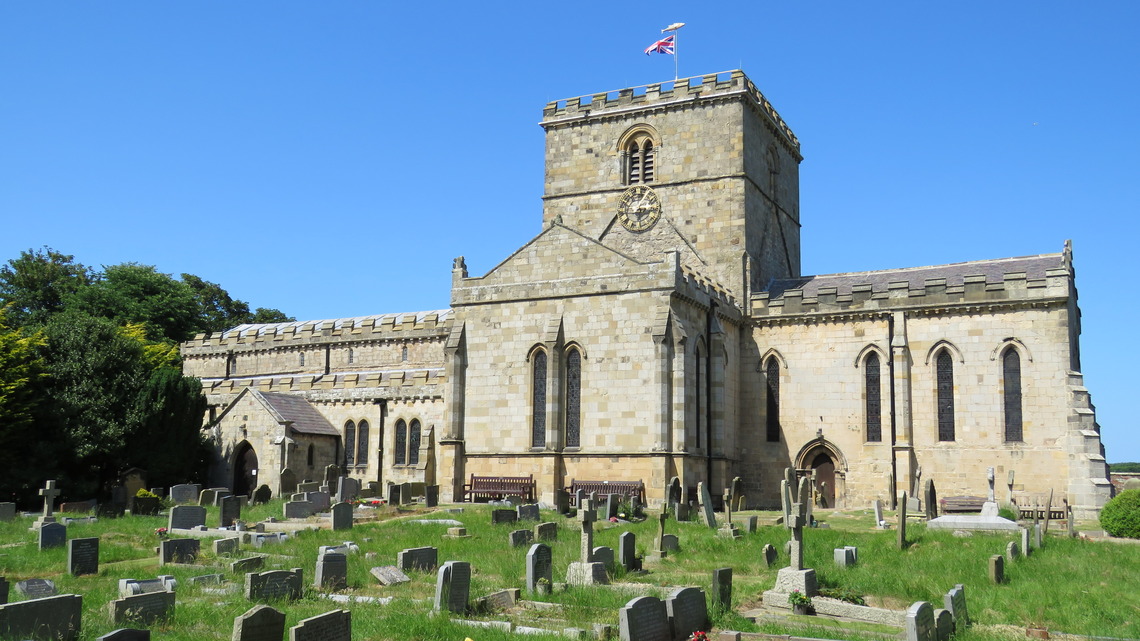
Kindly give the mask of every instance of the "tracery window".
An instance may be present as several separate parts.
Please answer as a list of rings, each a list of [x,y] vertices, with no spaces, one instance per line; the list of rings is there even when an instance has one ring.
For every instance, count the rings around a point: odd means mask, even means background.
[[[766,437],[768,442],[780,442],[780,419],[779,415],[780,397],[779,361],[773,356],[768,359],[765,369],[766,375],[767,400],[766,407]]]
[[[936,361],[936,373],[937,385],[936,389],[937,405],[938,437],[939,441],[954,441],[955,437],[953,360],[949,352],[945,349],[939,352]]]
[[[406,454],[407,438],[407,423],[402,419],[396,421],[394,451],[394,465],[405,465],[407,462]]]
[[[369,423],[365,419],[358,422],[357,431],[357,446],[356,465],[368,465],[369,435]]]
[[[1005,442],[1019,442],[1023,440],[1021,361],[1019,352],[1015,349],[1009,348],[1004,353],[1002,359],[1004,391]]]
[[[880,361],[878,354],[870,351],[864,362],[865,407],[866,417],[866,440],[870,442],[878,442],[882,441],[881,418],[881,394]]]
[[[541,349],[534,352],[532,359],[532,448],[545,447],[546,425],[547,377],[547,353]]]
[[[581,382],[581,352],[575,348],[571,348],[566,355],[566,415],[565,419],[566,433],[566,447],[580,447]]]
[[[417,419],[413,419],[410,424],[408,451],[408,465],[416,465],[419,461],[419,452],[421,440],[421,422]]]
[[[345,462],[346,466],[350,466],[354,464],[356,444],[356,427],[354,421],[350,420],[345,423],[344,429],[345,457]]]

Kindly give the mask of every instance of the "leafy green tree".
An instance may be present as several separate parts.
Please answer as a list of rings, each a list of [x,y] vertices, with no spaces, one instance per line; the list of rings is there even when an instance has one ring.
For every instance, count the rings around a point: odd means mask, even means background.
[[[18,258],[10,260],[0,268],[0,306],[8,307],[8,321],[13,327],[39,326],[47,322],[51,315],[63,311],[67,299],[91,283],[92,273],[88,268],[74,261],[74,257],[56,251],[48,247],[37,250],[22,251]]]
[[[194,480],[204,468],[206,460],[206,445],[200,430],[208,403],[197,378],[183,376],[178,368],[164,366],[153,370],[138,392],[130,416],[132,431],[128,438],[124,455],[125,462],[148,470],[148,483],[157,486],[167,486]]]
[[[247,322],[257,324],[289,322],[296,321],[295,317],[288,316],[279,310],[274,308],[262,308],[258,307]]]
[[[44,341],[42,334],[10,328],[6,323],[5,314],[0,309],[0,488],[5,488],[1,500],[26,499],[30,490],[31,480],[37,476],[30,473],[29,464],[43,464],[45,457],[32,455],[43,448],[37,445],[40,435],[36,429],[38,414],[42,404],[41,387],[45,375],[43,362],[38,352]]]
[[[198,309],[198,321],[195,328],[196,332],[216,333],[248,323],[268,323],[285,322],[295,320],[276,309],[259,308],[251,314],[248,303],[231,297],[220,285],[205,280],[195,275],[183,273],[181,277],[194,293]]]
[[[198,320],[198,309],[193,288],[167,274],[158,272],[155,267],[132,262],[105,267],[92,284],[79,290],[67,301],[68,307],[93,316],[109,319],[120,325],[140,322],[146,326],[148,335],[178,342],[185,340],[193,336]]]

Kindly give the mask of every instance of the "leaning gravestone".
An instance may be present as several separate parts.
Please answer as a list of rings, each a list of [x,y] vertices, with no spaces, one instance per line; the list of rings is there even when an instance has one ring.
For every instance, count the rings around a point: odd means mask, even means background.
[[[669,620],[674,634],[674,639],[688,639],[693,632],[707,629],[708,625],[707,606],[704,592],[698,588],[686,587],[675,590],[665,602]]]
[[[239,559],[231,562],[229,566],[230,573],[249,573],[261,569],[264,565],[265,557],[261,556],[255,556]]]
[[[82,596],[69,594],[0,605],[0,631],[6,639],[40,638],[56,641],[77,641],[80,637],[82,609]]]
[[[336,531],[353,529],[353,506],[349,503],[343,501],[332,506],[330,519],[332,530]]]
[[[944,608],[950,612],[953,618],[955,626],[958,631],[964,630],[971,622],[968,612],[964,587],[964,584],[956,584],[954,588],[944,595]]]
[[[373,567],[370,572],[382,585],[394,585],[409,582],[411,579],[405,573],[395,566],[382,566],[378,567]]]
[[[72,539],[67,542],[68,554],[67,563],[68,573],[74,576],[97,574],[99,562],[99,537]]]
[[[462,561],[448,561],[438,570],[437,583],[434,605],[434,609],[438,611],[444,610],[456,613],[462,613],[467,611],[470,587],[470,564]]]
[[[937,641],[934,613],[932,606],[927,602],[921,601],[915,603],[907,610],[905,618],[905,625],[906,641]]]
[[[57,595],[56,587],[53,581],[46,579],[40,579],[36,578],[17,582],[16,587],[17,592],[31,599],[40,599],[48,597],[53,597]]]
[[[64,546],[67,539],[67,527],[61,524],[55,523],[46,523],[39,528],[39,549],[41,550]]]
[[[184,564],[193,563],[197,558],[200,552],[200,541],[197,539],[171,539],[160,542],[160,565],[164,565],[169,563]]]
[[[619,612],[619,632],[621,641],[674,641],[665,603],[653,596],[642,596],[630,600]]]
[[[303,587],[303,574],[301,568],[294,568],[290,571],[280,570],[246,574],[245,589],[245,597],[249,600],[283,599],[294,600],[302,597]]]
[[[273,494],[268,485],[262,484],[255,491],[252,498],[252,504],[257,505],[268,503],[272,498]]]
[[[1016,541],[1011,541],[1007,543],[1006,554],[1006,558],[1007,562],[1012,563],[1020,557],[1020,549]]]
[[[207,511],[205,507],[194,505],[176,505],[170,509],[168,520],[168,530],[183,529],[194,529],[205,525]]]
[[[196,501],[202,488],[196,484],[180,484],[169,487],[169,500],[176,505],[192,503]]]
[[[351,641],[351,613],[347,610],[336,610],[302,620],[289,630],[289,641]]]
[[[397,567],[404,571],[412,570],[425,571],[431,571],[435,570],[438,564],[438,552],[436,547],[421,547],[419,548],[411,548],[403,550],[397,555]]]
[[[151,636],[150,630],[142,629],[120,628],[97,638],[96,641],[151,641]]]
[[[703,482],[698,482],[698,491],[700,494],[701,507],[705,525],[712,529],[717,529],[717,521],[713,507],[711,494],[708,488]]]
[[[344,553],[326,552],[319,555],[316,564],[314,586],[320,589],[335,591],[341,590],[347,587],[347,557]]]
[[[552,551],[550,547],[544,544],[539,543],[531,546],[526,557],[526,590],[531,593],[548,591],[552,584]]]
[[[770,544],[765,544],[762,549],[762,554],[766,567],[770,568],[774,565],[778,557],[777,549]]]
[[[232,641],[281,641],[285,631],[286,614],[266,605],[257,605],[234,619]]]
[[[130,596],[111,601],[110,608],[114,624],[134,622],[150,625],[156,622],[167,619],[172,616],[175,608],[175,593],[170,591],[160,591]]]

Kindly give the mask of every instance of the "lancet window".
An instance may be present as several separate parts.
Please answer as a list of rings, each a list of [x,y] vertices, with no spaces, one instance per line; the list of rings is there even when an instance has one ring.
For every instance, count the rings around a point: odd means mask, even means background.
[[[1002,358],[1004,398],[1005,442],[1019,442],[1023,440],[1022,393],[1021,370],[1021,361],[1019,352],[1013,348],[1009,348],[1004,353]]]
[[[871,442],[880,442],[882,438],[882,427],[881,422],[882,416],[880,360],[878,354],[872,351],[867,356],[864,362],[864,368],[866,441]]]
[[[955,435],[954,380],[953,359],[948,350],[942,349],[936,359],[936,392],[938,435],[939,441],[955,441]]]

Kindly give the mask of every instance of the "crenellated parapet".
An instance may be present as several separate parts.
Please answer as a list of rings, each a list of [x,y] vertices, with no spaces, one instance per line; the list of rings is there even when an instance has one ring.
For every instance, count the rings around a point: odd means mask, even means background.
[[[422,312],[379,315],[351,318],[263,324],[246,324],[222,332],[200,334],[180,345],[183,355],[231,350],[239,348],[301,346],[319,343],[427,337],[437,334],[446,335],[452,316],[451,309]]]
[[[623,115],[631,110],[639,109],[662,108],[681,102],[744,96],[754,108],[766,118],[798,158],[800,154],[800,144],[796,136],[768,100],[741,70],[732,70],[671,81],[638,86],[553,101],[547,104],[543,111],[543,127],[556,126],[563,122],[570,123],[588,116]]]
[[[679,294],[702,304],[706,304],[710,301],[715,302],[721,308],[737,309],[737,302],[735,296],[726,289],[708,277],[691,269],[683,264],[679,264],[676,287]],[[670,256],[676,256],[675,252]]]

